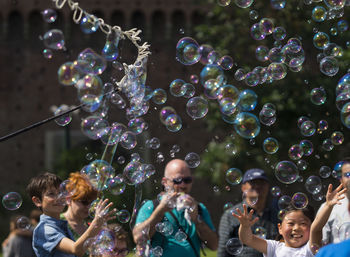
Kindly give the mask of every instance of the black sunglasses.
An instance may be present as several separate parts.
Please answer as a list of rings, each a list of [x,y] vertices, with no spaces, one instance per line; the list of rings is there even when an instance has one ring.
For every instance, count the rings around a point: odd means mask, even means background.
[[[186,184],[188,184],[192,183],[193,180],[192,177],[185,177],[181,178],[178,178],[170,179],[173,183],[178,185],[182,183],[183,182]]]
[[[93,201],[85,200],[78,200],[78,202],[79,202],[83,205],[87,206],[91,204],[92,202]]]

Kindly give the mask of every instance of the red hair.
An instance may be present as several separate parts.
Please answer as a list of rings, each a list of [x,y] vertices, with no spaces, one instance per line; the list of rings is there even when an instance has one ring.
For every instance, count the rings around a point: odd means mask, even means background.
[[[72,193],[73,194],[69,197],[73,200],[87,200],[92,201],[96,199],[97,197],[98,192],[94,189],[86,176],[78,172],[75,172],[70,174],[69,181],[66,187],[68,191]]]

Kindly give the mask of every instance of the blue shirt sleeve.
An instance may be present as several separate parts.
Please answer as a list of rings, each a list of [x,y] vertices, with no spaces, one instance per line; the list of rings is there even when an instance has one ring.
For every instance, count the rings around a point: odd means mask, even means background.
[[[201,215],[203,220],[204,220],[204,221],[209,227],[211,229],[214,231],[216,231],[211,219],[210,215],[207,209],[204,205],[205,204],[199,203],[200,207],[202,211]]]
[[[56,228],[47,224],[43,224],[38,228],[36,229],[33,238],[33,243],[34,247],[50,253],[55,249],[62,239],[66,237],[63,233]]]
[[[135,224],[137,225],[138,224],[143,222],[148,219],[151,215],[153,211],[154,207],[153,206],[153,202],[150,200],[148,201],[142,205],[142,206],[139,210],[137,215]]]

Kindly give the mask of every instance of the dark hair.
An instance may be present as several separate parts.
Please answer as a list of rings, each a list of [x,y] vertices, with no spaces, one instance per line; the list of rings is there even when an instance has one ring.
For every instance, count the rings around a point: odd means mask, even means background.
[[[287,214],[292,212],[295,211],[301,211],[312,223],[315,217],[315,212],[314,208],[310,205],[309,204],[305,207],[301,209],[296,208],[294,205],[290,204],[284,209],[284,213],[282,217],[281,223],[282,223],[284,219]],[[277,234],[276,240],[279,241],[284,238],[279,234],[278,236]]]
[[[39,198],[41,201],[44,192],[53,187],[55,188],[59,188],[59,187],[62,182],[62,180],[56,175],[51,173],[45,172],[47,173],[41,174],[31,179],[30,182],[27,187],[27,191],[31,199],[34,196]]]

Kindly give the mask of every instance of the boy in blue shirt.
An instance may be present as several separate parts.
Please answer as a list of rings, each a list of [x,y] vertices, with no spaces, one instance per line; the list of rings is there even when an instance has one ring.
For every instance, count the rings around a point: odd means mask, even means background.
[[[108,199],[99,202],[96,208],[95,216],[90,226],[89,227],[76,242],[74,242],[72,233],[67,226],[67,222],[63,220],[60,220],[60,213],[64,210],[64,205],[58,201],[59,187],[61,183],[61,179],[54,174],[46,173],[33,178],[32,178],[27,188],[27,190],[34,204],[44,212],[40,217],[40,221],[33,233],[33,248],[37,257],[66,257],[81,256],[85,253],[83,245],[86,240],[97,235],[104,223],[114,218],[116,210],[108,211],[112,204],[113,203],[108,203]]]

